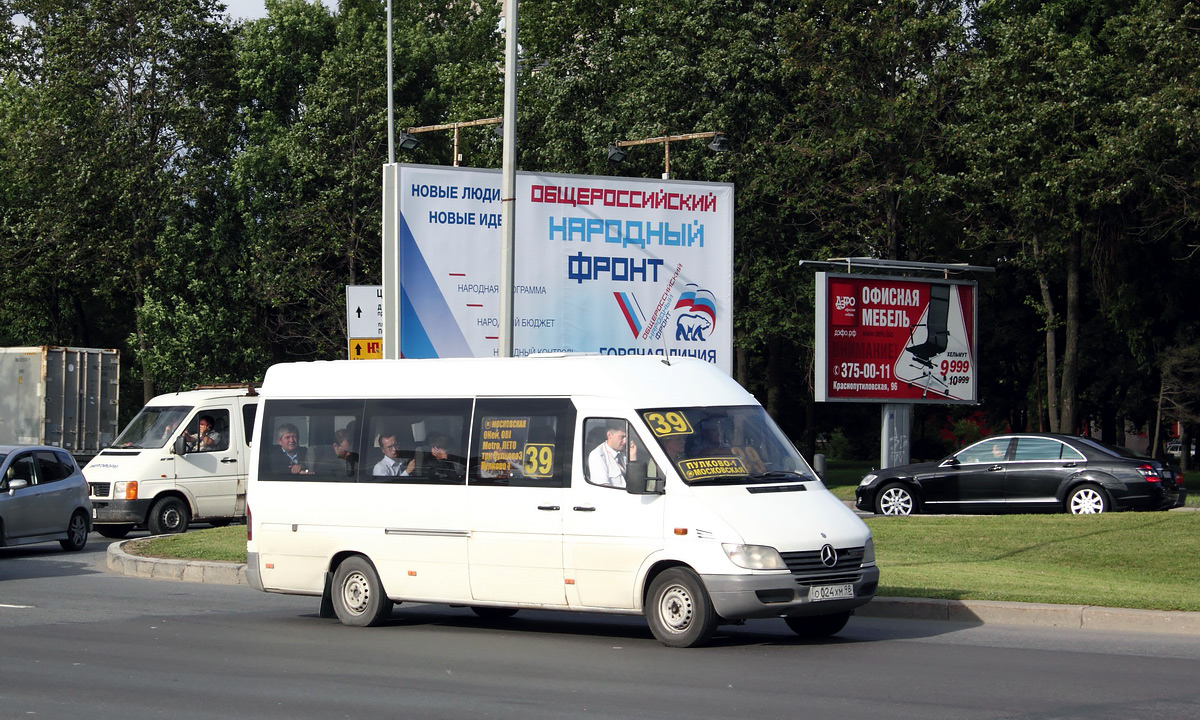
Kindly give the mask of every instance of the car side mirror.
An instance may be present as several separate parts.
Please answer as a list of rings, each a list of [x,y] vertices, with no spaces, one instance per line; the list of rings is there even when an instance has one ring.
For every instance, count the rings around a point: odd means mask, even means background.
[[[658,473],[656,467],[653,473],[648,472],[648,461],[641,461],[629,460],[627,464],[625,476],[627,493],[638,495],[663,494],[665,481]]]
[[[172,447],[172,452],[177,455],[181,455],[186,454],[186,440],[182,435],[176,438]]]
[[[8,490],[10,494],[14,491],[26,488],[30,483],[24,479],[11,479],[8,484]]]

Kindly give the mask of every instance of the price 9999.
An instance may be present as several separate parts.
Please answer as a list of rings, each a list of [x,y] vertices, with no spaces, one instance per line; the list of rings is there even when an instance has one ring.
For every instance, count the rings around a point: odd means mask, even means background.
[[[940,370],[943,375],[954,373],[965,373],[969,372],[970,366],[970,360],[942,360],[940,364]]]

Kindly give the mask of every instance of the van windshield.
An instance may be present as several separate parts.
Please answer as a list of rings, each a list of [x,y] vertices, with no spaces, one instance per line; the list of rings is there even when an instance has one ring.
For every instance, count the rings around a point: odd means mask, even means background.
[[[687,484],[754,484],[818,480],[817,475],[761,406],[739,406],[735,407],[682,407],[647,409],[639,412],[651,434]]]
[[[113,444],[114,448],[161,448],[167,445],[174,437],[181,423],[192,410],[192,406],[149,406],[142,409],[139,413],[129,424]]]

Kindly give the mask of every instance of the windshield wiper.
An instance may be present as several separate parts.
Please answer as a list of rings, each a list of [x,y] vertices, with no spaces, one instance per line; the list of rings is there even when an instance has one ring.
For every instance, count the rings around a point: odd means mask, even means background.
[[[817,479],[808,475],[795,471],[786,471],[776,470],[750,475],[751,479],[756,480],[778,481],[781,480],[798,480],[811,481]]]

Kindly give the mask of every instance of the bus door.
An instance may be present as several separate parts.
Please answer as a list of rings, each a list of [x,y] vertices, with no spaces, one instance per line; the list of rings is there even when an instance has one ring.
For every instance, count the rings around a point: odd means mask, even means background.
[[[646,558],[663,547],[664,497],[660,495],[634,495],[624,490],[624,465],[630,460],[650,460],[650,450],[626,420],[617,418],[589,417],[584,420],[581,471],[576,471],[573,485],[568,491],[564,508],[564,560],[569,603],[573,606],[632,609],[641,605],[635,587],[637,575]]]
[[[468,492],[470,581],[472,598],[480,601],[565,606],[562,537],[574,420],[574,407],[568,399],[510,399],[480,399],[477,403],[472,430],[472,463]]]

